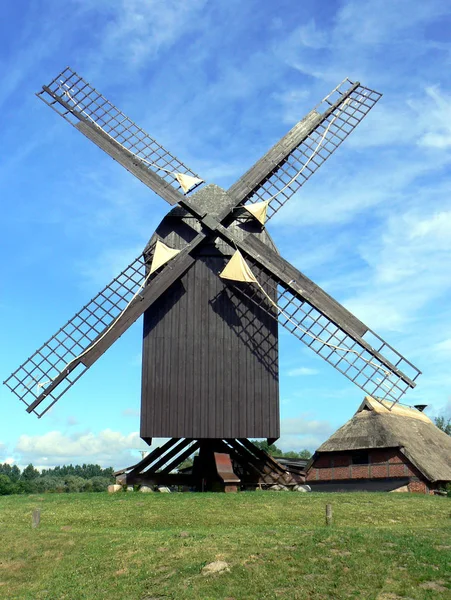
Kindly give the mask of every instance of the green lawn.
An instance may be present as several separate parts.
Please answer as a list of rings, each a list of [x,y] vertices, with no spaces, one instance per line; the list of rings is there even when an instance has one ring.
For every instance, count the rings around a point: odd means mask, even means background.
[[[451,502],[448,498],[401,494],[306,494],[291,492],[250,492],[235,494],[58,494],[0,497],[0,598],[39,600],[125,599],[129,600],[186,599],[376,599],[381,600],[451,598]],[[227,561],[230,571],[206,576],[201,573],[202,567],[215,560]],[[37,529],[31,529],[31,512],[34,507],[41,507],[41,526]],[[333,504],[334,526],[325,527],[325,505]]]

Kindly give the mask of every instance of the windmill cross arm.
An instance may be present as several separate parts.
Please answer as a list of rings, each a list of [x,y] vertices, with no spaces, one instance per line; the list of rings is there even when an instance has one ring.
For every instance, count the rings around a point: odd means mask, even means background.
[[[240,204],[267,178],[269,174],[280,166],[280,165],[289,155],[317,126],[325,117],[314,110],[309,113],[300,121],[278,142],[261,158],[238,180],[228,189],[228,194],[233,198],[235,207]]]
[[[75,360],[70,364],[54,379],[47,385],[45,389],[36,399],[36,400],[29,405],[26,410],[27,413],[32,413],[46,398],[54,390],[63,382],[66,377],[80,365],[81,359]]]
[[[185,197],[156,173],[152,171],[140,160],[113,138],[75,109],[63,98],[58,97],[56,101],[64,107],[69,112],[77,115],[78,122],[72,124],[79,131],[117,162],[138,178],[143,183],[159,195],[171,205],[175,205]],[[48,86],[43,86],[43,90],[52,97],[56,99],[56,96]]]
[[[224,226],[218,225],[217,231],[225,240],[236,246],[246,254],[250,256],[263,267],[269,270],[289,288],[294,293],[299,294],[314,305],[325,315],[339,326],[352,330],[353,334],[361,337],[368,331],[368,327],[316,284],[252,234],[248,235],[245,239],[241,239]]]
[[[208,232],[200,232],[170,263],[163,267],[162,271],[153,275],[147,274],[145,258],[141,255],[91,300],[15,371],[4,383],[27,405],[27,412],[33,412],[39,417],[43,416],[53,405],[94,363],[179,277],[190,268],[195,259],[191,252],[206,239]],[[45,407],[40,413],[36,409],[41,405]]]
[[[141,161],[106,134],[98,127],[82,119],[75,127],[89,139],[116,161],[134,175],[142,182],[170,204],[174,205],[184,200],[184,196],[156,173],[147,168],[142,161]]]
[[[381,97],[380,93],[345,79],[282,139],[234,184],[229,188],[228,192],[236,206],[248,202],[252,203],[262,201],[267,202],[267,220],[271,218],[310,178],[323,163],[328,159],[375,105]]]
[[[413,378],[408,375],[381,352],[382,348],[400,364],[411,369],[415,378],[419,374],[418,370],[372,331],[362,322],[349,311],[325,292],[317,285],[250,233],[244,240],[220,225],[217,229],[218,234],[250,258],[257,268],[263,269],[267,276],[275,282],[275,286],[280,285],[293,298],[297,298],[300,303],[306,302],[315,310],[322,315],[348,338],[358,344],[360,348],[359,352],[365,352],[383,365],[382,372],[386,369],[400,379],[407,386],[412,388],[416,385]],[[362,337],[366,334],[370,334],[377,340],[380,345],[379,349],[375,348]],[[330,346],[334,348],[340,345],[339,336]],[[313,333],[312,338],[316,337]]]
[[[190,252],[205,239],[205,234],[200,233],[188,246],[175,257],[151,283],[144,288],[140,294],[127,310],[124,315],[106,334],[102,339],[92,350],[88,349],[82,359],[83,364],[88,368],[92,366],[100,357],[159,297],[178,279],[191,267],[195,259]]]
[[[260,186],[265,179],[284,162],[291,153],[317,128],[319,124],[327,119],[332,112],[336,109],[359,87],[360,83],[356,82],[331,106],[323,113],[319,113],[315,108],[301,120],[278,142],[234,184],[228,189],[228,194],[239,204],[252,194],[255,189]]]
[[[184,196],[179,192],[179,188],[188,193],[203,183],[202,179],[142,129],[74,71],[68,67],[36,94],[40,99],[133,174],[172,205],[178,203]]]
[[[187,251],[179,255],[153,280],[151,285],[146,286],[116,322],[104,332],[99,335],[80,357],[74,360],[46,387],[44,392],[26,409],[28,413],[33,412],[42,401],[66,378],[68,374],[76,369],[78,365],[82,364],[89,369],[133,323],[166,291],[168,287],[188,269],[195,260]],[[191,243],[196,247],[205,237],[202,233]]]

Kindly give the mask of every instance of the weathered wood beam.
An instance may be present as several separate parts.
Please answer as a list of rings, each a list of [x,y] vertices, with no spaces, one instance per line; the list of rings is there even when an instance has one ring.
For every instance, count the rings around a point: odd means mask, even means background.
[[[148,466],[155,460],[177,443],[177,438],[172,438],[161,446],[156,448],[145,457],[141,461],[134,465],[122,471],[123,473],[128,471],[132,474],[138,473]],[[116,471],[115,475],[120,473]]]
[[[146,286],[135,299],[113,324],[105,328],[79,358],[72,361],[46,388],[26,410],[30,414],[80,363],[89,369],[100,357],[153,303],[157,301],[166,290],[190,268],[195,261],[191,253],[208,235],[202,232],[197,234],[196,238],[167,265],[162,272],[157,275],[150,285]]]
[[[362,336],[370,330],[367,326],[313,282],[275,252],[261,242],[250,233],[245,239],[240,239],[236,234],[219,224],[215,230],[227,241],[241,250],[259,265],[269,271],[297,298],[301,301],[305,300],[373,356],[379,360],[384,366],[396,375],[412,388],[416,386],[415,382],[363,339]]]
[[[161,297],[163,293],[189,269],[196,260],[191,253],[205,238],[205,234],[199,233],[193,241],[172,260],[154,280],[142,290],[135,300],[130,305],[126,310],[107,332],[100,334],[100,340],[97,344],[95,339],[93,343],[87,350],[81,360],[84,365],[89,368],[149,307]]]
[[[169,461],[183,450],[192,443],[192,439],[183,438],[178,440],[176,445],[164,455],[155,463],[149,468],[148,472],[155,473]]]
[[[199,449],[201,444],[199,440],[198,440],[188,448],[173,460],[160,471],[160,473],[165,474],[169,474],[176,466],[180,464],[192,454]],[[191,443],[194,440],[190,440]]]
[[[256,261],[260,265],[268,270],[288,288],[295,296],[307,301],[339,327],[348,329],[360,337],[370,329],[349,311],[306,276],[266,245],[261,242],[256,236],[250,234],[244,239],[239,239],[231,230],[219,225],[216,230],[226,241],[230,242]]]
[[[81,121],[74,126],[89,139],[112,158],[134,175],[143,183],[171,205],[179,203],[184,197],[183,195],[156,173],[151,170],[139,159],[116,142],[101,129],[88,121]]]
[[[318,113],[315,109],[309,113],[300,121],[237,181],[228,189],[228,193],[234,201],[236,206],[242,202],[248,197],[274,172],[279,168],[291,153],[296,148],[337,108],[343,103],[360,84],[356,82],[328,109],[323,113]]]

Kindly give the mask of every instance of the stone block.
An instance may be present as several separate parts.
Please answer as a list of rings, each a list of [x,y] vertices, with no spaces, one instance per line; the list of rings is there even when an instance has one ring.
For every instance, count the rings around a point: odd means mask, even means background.
[[[108,493],[112,493],[121,492],[123,488],[121,485],[115,484],[113,484],[108,486]]]

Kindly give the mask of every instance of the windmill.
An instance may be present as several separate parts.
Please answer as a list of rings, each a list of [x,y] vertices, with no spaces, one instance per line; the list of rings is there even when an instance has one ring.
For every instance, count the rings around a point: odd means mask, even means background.
[[[420,373],[411,363],[339,303],[280,256],[264,226],[333,153],[378,101],[382,95],[346,78],[234,184],[227,190],[205,182],[153,139],[69,67],[36,95],[44,102],[173,207],[152,236],[143,252],[13,373],[5,383],[27,405],[27,412],[43,416],[140,316],[144,315],[142,371],[141,436],[149,445],[154,437],[170,439],[133,466],[118,472],[127,483],[187,483],[201,489],[226,489],[282,482],[293,485],[295,478],[248,439],[263,438],[274,441],[280,436],[278,385],[278,325],[282,326],[368,394],[395,404],[414,383]],[[175,468],[197,451],[191,474],[174,473]]]

